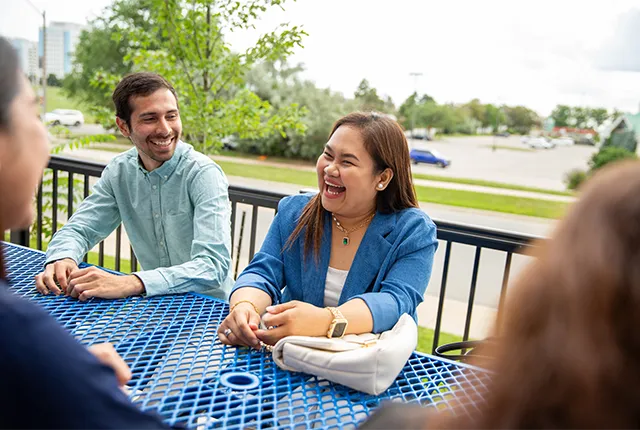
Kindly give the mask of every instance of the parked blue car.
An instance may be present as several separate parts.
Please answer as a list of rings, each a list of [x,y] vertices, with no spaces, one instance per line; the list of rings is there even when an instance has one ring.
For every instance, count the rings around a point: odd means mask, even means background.
[[[451,164],[451,160],[447,159],[441,154],[434,150],[418,149],[414,149],[410,151],[410,157],[413,164],[423,163],[436,165],[442,168],[446,168]]]

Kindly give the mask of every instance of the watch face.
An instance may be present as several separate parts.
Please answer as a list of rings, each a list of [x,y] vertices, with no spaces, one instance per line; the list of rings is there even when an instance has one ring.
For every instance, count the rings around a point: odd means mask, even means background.
[[[332,337],[341,337],[343,336],[345,332],[347,327],[347,323],[345,322],[337,322],[335,325],[332,335]]]

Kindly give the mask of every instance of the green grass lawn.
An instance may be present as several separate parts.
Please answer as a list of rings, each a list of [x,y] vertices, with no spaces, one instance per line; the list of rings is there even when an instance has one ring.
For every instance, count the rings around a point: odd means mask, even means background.
[[[416,173],[412,175],[416,179],[423,179],[427,180],[462,184],[475,185],[494,188],[498,188],[542,193],[546,194],[566,196],[573,196],[575,193],[568,191],[560,191],[548,189],[510,184],[499,182],[490,181],[478,179],[445,177],[443,176]]]
[[[418,344],[416,350],[422,352],[428,353],[432,353],[434,333],[433,329],[418,326]],[[458,342],[462,340],[462,336],[459,336],[447,333],[441,332],[439,338],[438,345],[449,344],[447,343]]]
[[[89,112],[90,106],[82,102],[70,98],[66,96],[61,88],[47,86],[47,93],[46,101],[47,105],[47,111],[51,111],[55,109],[72,109],[81,111],[83,114],[85,119],[85,123],[93,123],[96,121]]]

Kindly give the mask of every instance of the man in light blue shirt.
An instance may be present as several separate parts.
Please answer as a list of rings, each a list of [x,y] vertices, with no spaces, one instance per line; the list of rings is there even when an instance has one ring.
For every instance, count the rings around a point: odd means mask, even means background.
[[[117,156],[108,164],[90,196],[86,198],[65,226],[55,234],[48,248],[44,272],[36,276],[36,287],[42,293],[66,294],[84,301],[92,297],[118,298],[144,294],[149,296],[193,291],[227,300],[233,282],[231,277],[230,209],[227,180],[220,167],[207,157],[180,140],[182,128],[175,90],[163,77],[151,73],[138,73],[125,77],[114,91],[113,98],[116,109],[116,122],[122,134],[133,142],[135,148]],[[112,232],[122,221],[142,270],[128,276],[113,275],[94,267],[79,270],[78,264],[87,252]]]

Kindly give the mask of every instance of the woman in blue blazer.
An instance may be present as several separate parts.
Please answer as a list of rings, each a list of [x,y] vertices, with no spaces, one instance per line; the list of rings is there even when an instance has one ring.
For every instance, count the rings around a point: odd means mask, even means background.
[[[261,249],[238,278],[230,297],[230,313],[221,324],[218,332],[222,342],[231,345],[245,345],[259,348],[261,342],[274,345],[281,338],[292,335],[340,337],[345,334],[380,333],[393,327],[404,312],[416,317],[416,308],[423,298],[430,276],[437,244],[435,224],[419,207],[412,181],[408,145],[401,127],[394,121],[375,113],[352,113],[337,121],[323,152],[316,163],[319,193],[290,196],[282,200]]]

